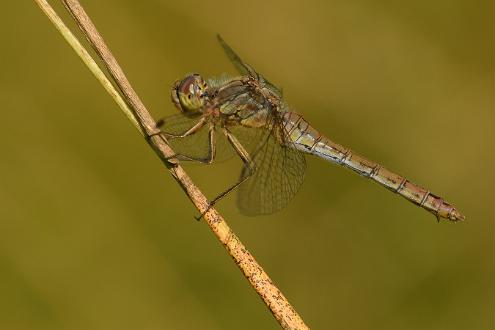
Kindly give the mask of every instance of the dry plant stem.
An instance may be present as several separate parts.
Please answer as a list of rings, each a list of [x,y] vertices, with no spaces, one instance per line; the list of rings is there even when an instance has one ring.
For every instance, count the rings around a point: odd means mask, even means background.
[[[136,120],[132,111],[124,101],[119,93],[115,89],[111,82],[101,71],[99,67],[79,41],[75,38],[69,29],[63,23],[50,5],[44,0],[35,0],[46,15],[50,19],[57,29],[76,52],[90,70],[100,82],[108,93],[109,93],[135,127],[139,129],[140,133],[144,135],[144,133],[140,127],[139,123]]]
[[[82,7],[77,0],[63,0],[65,5],[89,41],[101,58],[125,98],[124,100],[87,52],[53,10],[46,0],[34,0],[48,17],[121,108],[136,127],[146,138],[149,144],[169,169],[171,173],[199,211],[203,214],[208,208],[208,200],[200,190],[196,187],[180,165],[176,164],[171,164],[167,161],[174,153],[165,141],[157,133],[155,122],[131,86],[120,67]],[[285,329],[309,329],[280,291],[229,227],[221,216],[215,209],[211,208],[204,216],[207,223],[231,256],[280,324]]]

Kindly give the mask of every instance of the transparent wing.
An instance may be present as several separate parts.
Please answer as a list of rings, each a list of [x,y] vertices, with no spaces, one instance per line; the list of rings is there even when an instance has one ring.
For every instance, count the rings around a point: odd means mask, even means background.
[[[219,42],[227,56],[236,68],[241,75],[248,75],[262,82],[268,86],[273,91],[280,96],[282,96],[282,90],[268,81],[263,76],[258,73],[249,65],[242,60],[234,51],[223,39],[218,33],[217,38]]]
[[[245,128],[245,130],[253,130],[258,131],[253,133],[238,131],[234,133],[241,143],[247,143],[247,149],[251,149],[250,153],[255,169],[254,175],[239,187],[237,203],[240,210],[243,214],[252,216],[273,213],[282,209],[287,205],[297,192],[303,183],[306,166],[304,154],[292,147],[292,143],[285,140],[284,128],[279,123],[268,128]],[[241,178],[249,174],[249,168],[245,166],[241,174]],[[255,136],[250,143],[246,140],[246,136]]]
[[[209,125],[206,124],[195,133],[185,137],[174,137],[166,136],[167,140],[172,148],[176,153],[192,159],[201,160],[207,160],[210,151],[209,130]],[[165,134],[180,135],[184,133],[196,125],[202,118],[202,114],[188,115],[181,113],[164,118],[161,129]],[[230,158],[234,153],[222,132],[216,129],[214,142],[216,149],[216,156],[215,161],[221,161]]]
[[[249,75],[258,78],[258,75],[254,69],[252,68],[239,57],[233,50],[223,39],[219,34],[217,34],[217,38],[219,42],[227,56],[231,61],[238,71],[243,75]]]

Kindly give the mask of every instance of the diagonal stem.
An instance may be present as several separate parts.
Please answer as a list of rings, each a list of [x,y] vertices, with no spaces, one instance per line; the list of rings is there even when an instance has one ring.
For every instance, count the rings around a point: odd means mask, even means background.
[[[133,89],[119,65],[81,5],[78,0],[62,0],[88,40],[100,57],[112,78],[120,90],[119,93],[77,39],[65,25],[46,0],[34,0],[80,57],[135,126],[145,137],[148,143],[168,168],[172,175],[196,207],[201,213],[205,212],[204,218],[219,241],[223,244],[242,272],[270,310],[281,326],[285,329],[308,329],[304,322],[281,292],[273,283],[267,274],[241,242],[216,210],[208,207],[208,200],[201,191],[197,188],[183,169],[179,164],[171,164],[168,160],[175,154],[166,142],[158,133],[155,122]]]

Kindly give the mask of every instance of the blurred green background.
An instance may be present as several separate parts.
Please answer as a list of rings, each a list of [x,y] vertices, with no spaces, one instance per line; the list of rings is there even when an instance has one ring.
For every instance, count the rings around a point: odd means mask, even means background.
[[[175,113],[168,94],[173,81],[195,71],[207,77],[235,71],[214,39],[218,31],[244,59],[283,89],[289,103],[327,136],[431,189],[457,206],[469,219],[462,224],[436,223],[435,217],[347,170],[310,157],[305,185],[287,209],[271,216],[249,218],[239,215],[232,197],[217,207],[309,325],[316,329],[495,329],[495,241],[493,197],[495,154],[495,6],[493,1],[300,1],[180,1],[85,0],[84,5],[144,101],[156,118]],[[195,222],[196,210],[111,99],[32,1],[12,1],[3,3],[0,96],[2,104],[0,142],[0,329],[278,329],[276,322],[204,223]],[[208,196],[213,196],[238,177],[239,162],[231,161],[211,167],[191,166],[187,170]],[[70,22],[58,0],[53,5]]]

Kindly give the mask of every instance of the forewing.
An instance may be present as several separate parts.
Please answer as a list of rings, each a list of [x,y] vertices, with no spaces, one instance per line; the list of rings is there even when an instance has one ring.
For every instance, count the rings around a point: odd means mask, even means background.
[[[241,75],[247,75],[253,77],[258,80],[266,84],[270,89],[281,97],[282,93],[281,89],[271,83],[258,73],[248,64],[241,59],[229,45],[225,42],[221,36],[217,34],[217,38],[219,42],[227,56],[236,68]]]
[[[251,156],[255,169],[254,175],[250,177],[247,181],[240,186],[237,200],[239,209],[243,214],[252,216],[273,213],[282,209],[287,205],[297,192],[303,183],[306,166],[304,154],[292,147],[291,143],[284,140],[284,129],[280,124],[271,125],[271,128],[255,129],[256,130],[264,130],[265,133],[257,133],[257,137],[263,137],[255,143]],[[249,174],[249,167],[245,166],[241,174],[241,179]]]
[[[243,75],[249,75],[258,78],[258,74],[234,52],[232,48],[227,44],[219,34],[217,34],[217,38],[219,42],[227,56],[231,61],[238,71]]]

